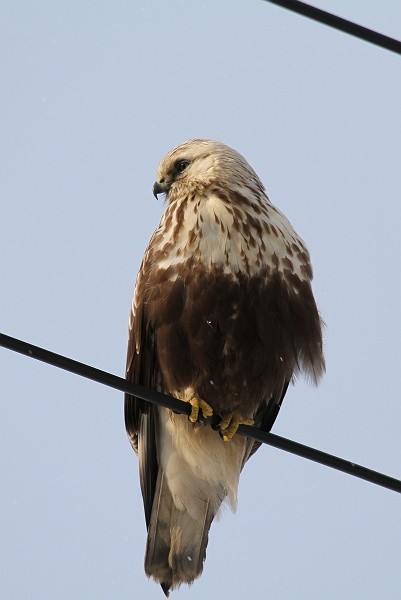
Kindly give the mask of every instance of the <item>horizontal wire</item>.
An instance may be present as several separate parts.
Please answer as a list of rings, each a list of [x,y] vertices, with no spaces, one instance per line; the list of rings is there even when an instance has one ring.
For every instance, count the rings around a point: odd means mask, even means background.
[[[10,336],[0,333],[0,346],[102,384],[180,413],[189,415],[191,411],[190,405],[177,399],[144,387],[112,374],[28,343]],[[401,493],[401,481],[373,470],[277,435],[265,432],[251,426],[241,425],[236,433],[252,439],[340,471],[394,491]],[[212,419],[207,419],[205,424],[212,424]]]
[[[390,37],[360,25],[313,6],[297,0],[263,0],[271,3],[331,27],[344,32],[398,54],[401,54],[401,41]]]

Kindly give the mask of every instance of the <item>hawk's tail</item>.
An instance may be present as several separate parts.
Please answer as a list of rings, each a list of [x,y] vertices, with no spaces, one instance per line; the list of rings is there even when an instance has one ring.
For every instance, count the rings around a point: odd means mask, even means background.
[[[186,510],[180,510],[175,506],[169,489],[164,479],[163,472],[160,467],[157,481],[151,517],[149,525],[145,561],[145,573],[159,582],[166,596],[168,596],[170,588],[178,587],[182,583],[191,583],[201,574],[205,558],[210,526],[216,511],[211,509],[210,502],[199,498],[199,506],[197,506],[197,512],[202,514],[202,518],[193,519]]]

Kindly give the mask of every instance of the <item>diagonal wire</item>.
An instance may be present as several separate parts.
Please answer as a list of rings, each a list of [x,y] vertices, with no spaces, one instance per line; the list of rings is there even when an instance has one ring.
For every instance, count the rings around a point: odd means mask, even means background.
[[[93,367],[4,334],[0,332],[0,346],[97,382],[112,388],[125,392],[142,399],[183,414],[190,415],[190,408],[189,404],[174,398],[136,384],[117,376]],[[392,490],[401,493],[401,481],[373,470],[277,435],[265,432],[251,426],[241,425],[238,429],[239,434],[274,447],[365,480],[369,482]],[[208,418],[207,422],[212,423]]]
[[[318,8],[297,0],[263,0],[271,3],[321,23],[354,36],[358,38],[376,45],[401,55],[401,41],[390,37],[360,25]]]

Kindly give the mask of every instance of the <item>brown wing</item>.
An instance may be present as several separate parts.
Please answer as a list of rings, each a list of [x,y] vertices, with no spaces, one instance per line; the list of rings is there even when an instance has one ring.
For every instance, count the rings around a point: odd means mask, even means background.
[[[270,432],[278,415],[279,412],[290,382],[290,380],[287,380],[284,385],[282,391],[273,397],[264,401],[260,406],[255,415],[255,421],[254,426],[259,429],[266,432]],[[246,461],[258,450],[261,445],[260,442],[249,440],[247,444],[247,449],[242,467],[243,467]]]
[[[130,395],[125,394],[125,424],[127,433],[133,448],[138,455],[140,480],[143,499],[146,523],[148,527],[150,518],[158,471],[158,463],[156,447],[157,406]],[[147,321],[143,305],[139,305],[135,315],[132,315],[131,320],[127,355],[126,378],[131,381],[153,389],[159,389],[159,379],[155,356],[154,334],[151,326]]]

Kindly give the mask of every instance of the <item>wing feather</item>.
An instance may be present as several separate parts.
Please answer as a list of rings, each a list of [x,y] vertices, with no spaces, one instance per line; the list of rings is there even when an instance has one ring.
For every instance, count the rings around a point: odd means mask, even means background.
[[[139,471],[141,488],[143,499],[146,523],[148,527],[151,513],[159,466],[158,462],[156,441],[157,419],[157,407],[136,397],[125,394],[125,424],[127,433],[132,446],[139,458]],[[160,389],[160,382],[155,354],[154,333],[152,328],[146,320],[143,305],[140,305],[135,313],[131,315],[127,360],[126,379],[152,389]]]

